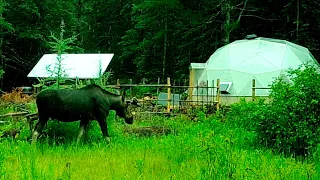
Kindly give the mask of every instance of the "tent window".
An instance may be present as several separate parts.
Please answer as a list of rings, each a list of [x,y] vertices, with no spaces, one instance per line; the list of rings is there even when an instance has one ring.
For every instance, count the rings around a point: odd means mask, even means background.
[[[220,92],[224,93],[225,94],[230,93],[228,92],[232,84],[232,82],[221,82],[220,85]]]

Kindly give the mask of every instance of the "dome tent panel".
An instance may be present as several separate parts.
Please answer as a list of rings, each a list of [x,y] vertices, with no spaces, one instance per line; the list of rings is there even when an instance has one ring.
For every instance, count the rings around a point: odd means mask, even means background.
[[[309,58],[310,57],[306,54],[300,51],[297,51],[301,53],[294,53],[293,49],[295,49],[296,48],[292,48],[288,47],[285,54],[281,68],[282,69],[296,68],[303,63],[307,62]]]
[[[275,71],[269,72],[257,74],[255,75],[256,79],[257,80],[261,83],[261,87],[269,87],[271,85],[275,77],[279,77],[280,75],[281,70],[277,70]],[[272,78],[273,76],[274,78]]]
[[[288,41],[280,39],[276,39],[263,37],[259,37],[254,40],[256,40],[260,41],[258,40],[268,43],[276,43],[277,45],[281,45],[282,44],[286,45]]]
[[[251,57],[253,58],[248,59],[237,66],[232,68],[232,70],[235,70],[244,72],[252,74],[262,73],[267,72],[273,71],[276,69],[277,71],[277,67],[276,67],[263,58],[257,55],[258,56]]]
[[[225,51],[229,50],[226,48],[222,48],[224,49],[221,49],[217,51],[212,55],[210,57],[206,64],[206,69],[210,69],[210,67],[215,66],[216,70],[217,69],[228,67],[229,62],[228,60],[228,56],[224,55],[226,54]]]
[[[279,49],[277,48],[281,49],[286,47],[286,43],[282,41],[270,41],[269,39],[269,41],[263,38],[262,40],[262,38],[259,38],[255,40],[258,42],[258,46],[255,50],[254,48],[253,51],[257,51],[259,52],[264,51],[268,51],[274,49]]]
[[[241,96],[252,96],[252,79],[256,79],[256,87],[268,87],[276,77],[282,76],[280,72],[286,71],[289,68],[297,68],[302,64],[309,60],[319,68],[319,63],[314,58],[308,49],[285,40],[259,37],[261,38],[238,40],[233,42],[220,48],[212,54],[206,63],[207,65],[205,69],[206,73],[202,79],[208,80],[209,86],[213,79],[215,81],[220,78],[220,82],[232,82],[230,89],[231,93],[226,95],[224,94],[221,96],[228,96],[232,95]],[[256,95],[264,96],[269,95],[269,89],[260,89],[256,91]]]
[[[310,52],[308,52],[300,51],[303,49],[299,49],[292,47],[290,47],[290,49],[301,62],[306,63],[309,61],[313,61],[312,57],[310,56]]]
[[[293,48],[297,49],[298,50],[302,53],[307,54],[311,54],[308,48],[301,46],[297,44],[291,43],[293,42],[286,41],[287,46]]]
[[[271,64],[276,68],[280,70],[284,59],[286,50],[287,49],[284,45],[284,47],[276,48],[269,49],[258,53],[258,56],[262,57],[265,61],[267,61]]]
[[[260,42],[252,40],[251,40],[247,40],[240,43],[233,43],[233,42],[225,46],[228,47],[229,49],[238,50],[239,54],[245,53],[252,52],[254,51],[252,50],[257,51],[258,43]]]
[[[252,82],[253,76],[252,74],[239,71],[234,70],[230,70],[231,77],[231,81],[233,82],[232,88],[234,89],[234,93],[229,93],[235,96],[246,96],[249,94],[243,94],[243,89],[251,89],[248,87],[248,83],[250,87],[251,85],[250,83]]]
[[[238,94],[237,96],[241,97],[250,96],[252,95],[252,80],[254,77],[253,75],[250,81],[250,82],[245,83],[243,90],[242,88],[241,90]]]
[[[216,82],[218,78],[216,77],[219,77],[220,81],[231,81],[232,79],[230,72],[230,70],[228,69],[222,69],[218,70],[208,70],[207,73],[207,79],[210,81],[214,80],[216,84]]]
[[[256,54],[252,52],[244,52],[240,50],[242,49],[238,49],[230,48],[229,53],[229,67],[225,67],[231,69],[238,66],[238,65],[242,63],[248,59],[249,59],[255,56]]]
[[[281,69],[276,71],[268,72],[266,73],[256,74],[255,77],[256,82],[256,87],[270,87],[270,86],[275,78],[280,76]],[[256,89],[256,95],[259,96],[268,96],[270,90],[260,89]],[[259,84],[257,84],[258,81]]]
[[[212,60],[207,66],[207,69],[210,69],[210,67],[214,66],[215,69],[226,69],[224,68],[229,67],[229,62],[230,64],[229,60],[224,51],[228,51],[228,50],[226,47],[225,49],[220,51],[218,55],[219,56],[212,57],[212,59],[210,56],[209,62],[211,58]]]

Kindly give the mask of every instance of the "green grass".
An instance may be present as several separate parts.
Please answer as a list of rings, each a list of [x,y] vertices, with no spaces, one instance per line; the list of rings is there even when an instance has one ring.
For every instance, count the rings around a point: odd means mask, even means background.
[[[207,119],[201,116],[199,122],[193,122],[186,117],[165,118],[156,116],[137,120],[132,126],[124,124],[120,119],[114,119],[113,112],[108,120],[109,129],[113,140],[108,146],[102,138],[100,129],[95,121],[89,132],[90,139],[78,145],[75,144],[79,123],[60,123],[51,121],[43,136],[39,140],[37,146],[30,145],[30,131],[25,129],[15,138],[2,138],[0,142],[0,179],[135,179],[245,179],[319,179],[319,162],[308,160],[302,161],[280,155],[255,144],[255,134],[240,128],[235,128],[212,117]],[[160,125],[173,129],[173,133],[166,135],[158,135],[143,137],[123,132],[124,127],[133,128],[151,125]]]

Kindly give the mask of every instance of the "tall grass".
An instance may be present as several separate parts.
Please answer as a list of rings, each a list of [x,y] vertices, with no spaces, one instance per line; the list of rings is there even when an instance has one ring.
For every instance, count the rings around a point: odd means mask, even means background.
[[[255,145],[255,135],[253,131],[249,131],[221,122],[215,117],[206,118],[202,117],[197,123],[183,116],[168,118],[154,116],[148,119],[138,119],[132,126],[124,124],[122,120],[115,118],[112,112],[108,122],[112,139],[111,144],[107,145],[102,138],[101,132],[97,123],[92,123],[89,134],[90,139],[78,145],[75,144],[79,123],[61,123],[50,121],[44,135],[40,138],[37,146],[33,146],[28,142],[29,138],[24,139],[20,137],[15,138],[2,138],[0,144],[0,179],[319,179],[319,166],[317,161],[301,161],[275,154],[271,151]],[[163,126],[174,130],[169,135],[157,135],[145,137],[123,131],[127,128],[140,128],[146,126]]]

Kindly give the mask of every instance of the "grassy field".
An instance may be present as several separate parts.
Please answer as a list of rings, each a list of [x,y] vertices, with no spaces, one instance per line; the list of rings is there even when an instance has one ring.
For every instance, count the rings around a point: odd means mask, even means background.
[[[197,122],[192,121],[187,117],[182,116],[169,118],[155,116],[139,119],[131,126],[123,123],[121,119],[115,119],[112,112],[108,120],[112,142],[108,145],[103,141],[100,130],[96,122],[92,124],[89,134],[90,138],[78,145],[75,144],[79,123],[60,123],[51,121],[36,146],[30,145],[30,131],[26,129],[14,138],[2,138],[0,144],[0,179],[136,179],[246,179],[319,179],[319,163],[311,160],[298,160],[280,155],[255,144],[254,140],[255,134],[239,128],[234,128],[214,117],[206,118],[200,115]],[[147,126],[162,127],[172,130],[167,134],[155,133],[151,136],[136,129]]]

